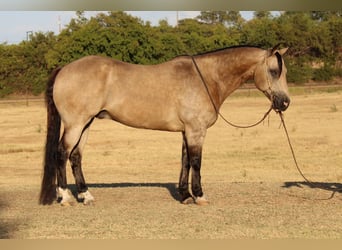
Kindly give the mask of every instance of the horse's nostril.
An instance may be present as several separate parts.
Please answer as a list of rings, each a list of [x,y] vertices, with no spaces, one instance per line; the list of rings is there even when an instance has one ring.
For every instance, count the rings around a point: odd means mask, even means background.
[[[290,104],[290,100],[286,94],[282,93],[279,93],[273,97],[273,108],[277,111],[284,111],[288,108]]]
[[[283,105],[283,107],[281,111],[285,111],[288,107],[289,106],[289,102],[284,102]]]
[[[283,104],[284,104],[285,109],[283,110],[285,110],[289,107],[290,103],[290,100],[288,96],[285,96],[285,100]]]

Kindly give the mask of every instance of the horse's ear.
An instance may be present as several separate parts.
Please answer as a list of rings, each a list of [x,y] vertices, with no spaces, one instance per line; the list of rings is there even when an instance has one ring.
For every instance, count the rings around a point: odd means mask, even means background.
[[[286,48],[281,49],[277,52],[279,52],[279,54],[283,56],[285,54],[289,48],[288,47]]]
[[[279,48],[282,43],[278,43],[278,44],[273,47],[273,48],[268,50],[268,55],[271,56],[275,54],[277,51],[280,55],[284,55],[288,49],[289,48],[284,48],[279,50]]]
[[[268,56],[273,56],[278,49],[280,47],[281,43],[279,43],[272,48],[273,49],[268,49],[268,54],[267,52]]]
[[[270,54],[272,55],[275,54],[275,53],[278,49],[280,47],[281,43],[278,43],[278,44],[274,46],[271,50]]]

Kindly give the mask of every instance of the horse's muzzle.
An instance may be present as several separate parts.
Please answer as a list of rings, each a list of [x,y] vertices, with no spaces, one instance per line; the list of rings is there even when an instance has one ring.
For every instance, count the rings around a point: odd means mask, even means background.
[[[277,92],[273,92],[272,95],[272,107],[276,112],[280,112],[284,111],[289,107],[290,103],[290,99],[286,93],[281,91]]]

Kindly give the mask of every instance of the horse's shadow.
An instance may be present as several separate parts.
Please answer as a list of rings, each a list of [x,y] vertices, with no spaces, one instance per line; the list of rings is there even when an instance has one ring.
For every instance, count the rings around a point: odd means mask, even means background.
[[[13,234],[18,231],[18,229],[20,226],[21,221],[20,218],[15,218],[11,219],[2,221],[1,220],[0,218],[0,239],[9,239],[13,238]],[[10,206],[9,202],[7,200],[3,199],[2,200],[2,195],[0,195],[0,213],[2,213],[2,210],[9,210]]]
[[[305,182],[301,181],[303,182],[284,182],[283,188],[293,188],[291,187],[299,188],[308,187],[314,189],[319,189],[328,191],[332,192],[331,198],[333,197],[335,193],[342,193],[342,183],[336,183],[318,182]]]
[[[170,194],[170,195],[174,200],[179,201],[180,199],[177,186],[175,183],[138,183],[124,182],[122,183],[91,183],[86,185],[90,188],[123,188],[144,187],[151,187],[162,188],[166,188]],[[76,185],[72,184],[68,186],[70,187],[69,188],[76,197],[77,195]]]

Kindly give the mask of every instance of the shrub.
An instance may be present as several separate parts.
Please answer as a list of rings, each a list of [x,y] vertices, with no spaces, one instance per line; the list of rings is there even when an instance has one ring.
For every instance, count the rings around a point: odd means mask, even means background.
[[[312,71],[311,67],[307,66],[306,64],[302,64],[294,62],[290,63],[287,63],[287,72],[288,70],[287,77],[287,81],[293,83],[299,84],[303,84],[309,81],[312,77]]]
[[[319,69],[315,69],[313,72],[313,80],[316,81],[327,81],[331,80],[334,76],[335,75],[335,71],[334,68],[326,64],[325,63],[324,67],[323,67]]]

